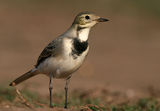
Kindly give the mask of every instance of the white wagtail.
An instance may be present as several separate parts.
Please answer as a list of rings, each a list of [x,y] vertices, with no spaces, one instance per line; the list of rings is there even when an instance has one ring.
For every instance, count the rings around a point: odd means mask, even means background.
[[[52,84],[53,80],[51,79],[56,78],[61,79],[61,78],[66,80],[65,89],[65,103],[64,108],[67,108],[67,97],[68,87],[69,81],[73,73],[74,72],[79,69],[89,51],[88,38],[89,33],[91,28],[99,22],[105,22],[109,20],[98,16],[93,13],[87,12],[80,12],[75,18],[73,23],[69,29],[63,34],[58,37],[47,45],[41,53],[34,68],[29,71],[21,76],[17,78],[17,79],[10,83],[10,86],[14,86],[36,75],[41,73],[47,75],[50,79],[49,83],[50,101],[50,107],[53,107],[52,102],[52,90],[53,86]]]

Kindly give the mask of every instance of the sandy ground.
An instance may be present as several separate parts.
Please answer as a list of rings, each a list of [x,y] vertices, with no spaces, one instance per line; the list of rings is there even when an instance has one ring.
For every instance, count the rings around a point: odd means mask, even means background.
[[[128,91],[135,92],[141,95],[145,94],[149,87],[153,87],[160,90],[159,78],[160,68],[159,69],[160,63],[160,37],[159,39],[160,33],[160,23],[158,19],[150,17],[151,16],[127,15],[126,13],[120,14],[114,14],[110,12],[106,13],[104,12],[94,11],[98,14],[111,20],[107,23],[99,24],[91,31],[89,40],[90,44],[90,51],[88,57],[83,65],[73,76],[69,87],[71,91],[75,89],[85,89],[108,88],[111,90],[118,90],[125,93]],[[42,50],[48,43],[66,30],[71,24],[73,20],[76,13],[80,11],[72,13],[73,12],[67,9],[65,13],[61,11],[59,13],[55,10],[32,11],[26,8],[20,10],[14,6],[9,8],[5,5],[1,3],[0,12],[0,52],[0,71],[1,75],[0,80],[0,84],[6,86],[11,81],[20,75],[26,72],[30,69],[33,68],[36,62],[37,58]],[[36,91],[43,95],[48,95],[48,78],[43,75],[39,75],[25,82],[17,87],[21,89],[23,86],[27,86],[28,89]],[[63,91],[64,84],[64,80],[54,80],[54,88],[56,92]],[[17,111],[24,111],[20,107]]]

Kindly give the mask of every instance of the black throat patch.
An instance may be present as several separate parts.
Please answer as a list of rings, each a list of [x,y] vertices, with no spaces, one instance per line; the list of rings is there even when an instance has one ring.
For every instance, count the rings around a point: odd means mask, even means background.
[[[78,38],[74,38],[73,40],[73,44],[72,53],[71,53],[75,60],[77,57],[78,56],[79,56],[87,49],[88,45],[88,41],[81,42]]]

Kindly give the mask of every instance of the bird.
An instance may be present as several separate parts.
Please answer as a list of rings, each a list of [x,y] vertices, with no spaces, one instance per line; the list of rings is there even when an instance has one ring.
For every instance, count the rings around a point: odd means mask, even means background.
[[[49,78],[49,91],[50,105],[48,105],[52,108],[53,107],[52,100],[53,78],[54,79],[62,79],[66,80],[64,90],[65,88],[65,97],[64,108],[67,108],[68,102],[67,98],[68,94],[68,87],[70,79],[75,71],[77,71],[80,67],[84,61],[88,53],[89,49],[89,44],[88,39],[89,33],[92,27],[96,25],[97,23],[101,22],[105,22],[109,21],[108,19],[97,16],[95,13],[84,11],[78,14],[75,18],[72,24],[68,29],[68,30],[61,35],[56,38],[47,45],[43,50],[37,60],[37,62],[34,68],[30,70],[16,79],[9,84],[11,86],[15,86],[24,81],[30,78],[39,74],[44,74],[48,76]]]

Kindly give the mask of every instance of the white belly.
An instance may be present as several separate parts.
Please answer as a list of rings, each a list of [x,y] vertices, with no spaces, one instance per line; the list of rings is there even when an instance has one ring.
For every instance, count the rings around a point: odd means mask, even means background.
[[[62,56],[58,57],[51,57],[47,59],[41,64],[39,65],[38,70],[42,73],[48,75],[51,73],[53,73],[53,77],[56,78],[66,78],[79,68],[83,62],[88,52],[89,48],[89,46],[85,52],[84,52],[79,56],[75,59],[70,55],[70,57],[68,53],[65,53],[68,55],[64,55],[62,58]]]

